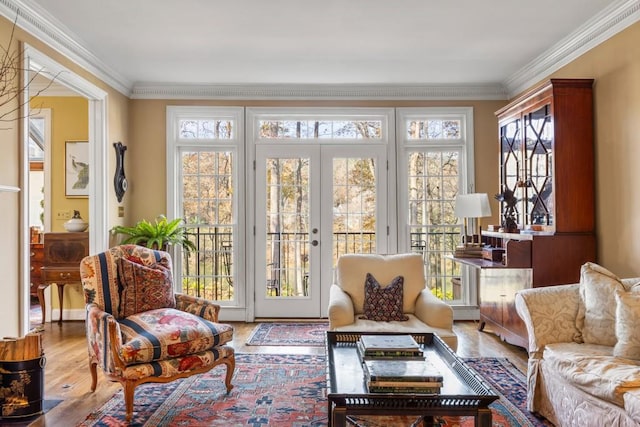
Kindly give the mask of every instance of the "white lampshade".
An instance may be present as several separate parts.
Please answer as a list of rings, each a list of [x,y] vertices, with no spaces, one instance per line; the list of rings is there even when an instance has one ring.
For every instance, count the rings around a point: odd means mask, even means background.
[[[487,193],[470,193],[468,194],[460,194],[456,196],[455,203],[455,215],[460,218],[478,218],[491,216],[491,210]]]

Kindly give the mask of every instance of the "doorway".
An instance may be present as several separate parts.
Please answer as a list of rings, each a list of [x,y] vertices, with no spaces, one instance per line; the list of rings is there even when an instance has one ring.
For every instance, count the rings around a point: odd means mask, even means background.
[[[30,82],[30,74],[35,73],[68,89],[89,100],[88,116],[89,126],[89,160],[91,165],[89,176],[89,216],[92,225],[89,230],[90,252],[94,253],[108,246],[107,187],[107,153],[106,113],[106,92],[84,79],[29,45],[24,45],[24,59],[25,63],[23,81]],[[25,154],[22,165],[21,188],[26,190],[21,192],[21,263],[23,267],[21,272],[20,317],[19,334],[24,335],[29,331],[30,291],[30,194],[29,157]],[[23,149],[26,154],[29,148],[29,138],[28,131],[30,118],[28,114],[24,114],[22,128],[26,130],[23,134]],[[29,85],[23,91],[22,105],[28,106],[30,98]]]
[[[382,145],[344,145],[315,143],[311,144],[273,144],[256,146],[256,164],[255,187],[256,191],[255,276],[255,317],[313,318],[326,316],[330,287],[334,279],[334,270],[338,257],[347,253],[385,253],[387,249],[387,192],[386,147]]]

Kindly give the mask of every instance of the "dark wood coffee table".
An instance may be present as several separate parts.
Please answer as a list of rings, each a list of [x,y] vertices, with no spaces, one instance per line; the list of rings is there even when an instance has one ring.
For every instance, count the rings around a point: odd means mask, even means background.
[[[430,333],[415,333],[411,334],[429,356],[430,361],[439,368],[444,377],[441,394],[369,393],[365,384],[363,368],[356,349],[356,341],[366,333],[328,331],[326,343],[327,362],[328,410],[328,426],[346,426],[348,416],[359,415],[416,415],[417,421],[413,425],[434,426],[434,416],[474,416],[476,427],[492,427],[492,416],[489,404],[499,398],[482,379],[472,370],[438,337]],[[367,332],[366,335],[385,334]]]

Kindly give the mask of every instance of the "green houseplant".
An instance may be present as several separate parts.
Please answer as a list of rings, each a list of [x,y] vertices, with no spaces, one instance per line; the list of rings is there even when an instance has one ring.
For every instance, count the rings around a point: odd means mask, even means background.
[[[170,245],[175,245],[182,246],[186,251],[197,250],[195,244],[189,240],[186,234],[186,228],[183,224],[182,218],[177,218],[173,220],[169,221],[165,215],[158,215],[153,223],[144,219],[137,222],[135,226],[131,227],[125,226],[116,226],[111,229],[111,233],[115,235],[121,234],[127,236],[122,242],[122,244],[136,244],[155,249],[160,249],[164,250]]]

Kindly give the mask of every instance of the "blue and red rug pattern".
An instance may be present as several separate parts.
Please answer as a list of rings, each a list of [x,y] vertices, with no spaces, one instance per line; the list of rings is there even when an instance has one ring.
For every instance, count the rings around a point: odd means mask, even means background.
[[[328,322],[310,322],[302,323],[284,322],[278,323],[276,322],[260,323],[255,327],[247,341],[246,345],[257,346],[263,345],[280,346],[324,346],[325,342],[326,332],[329,326]]]
[[[232,382],[234,387],[227,396],[223,383],[225,368],[220,366],[207,373],[164,384],[145,384],[137,387],[134,402],[134,417],[130,424],[125,423],[123,393],[119,392],[102,407],[88,416],[81,427],[154,426],[238,426],[261,427],[271,426],[286,427],[315,427],[327,425],[326,371],[324,355],[236,354],[236,372]],[[507,359],[480,358],[465,360],[478,371],[503,398],[491,404],[494,427],[523,426],[534,427],[547,425],[524,410],[524,398],[526,394],[525,377]],[[406,425],[407,419],[384,417],[358,417],[353,419],[353,426],[369,427]],[[473,419],[469,417],[446,417],[439,420],[442,427],[462,427],[473,426]]]

